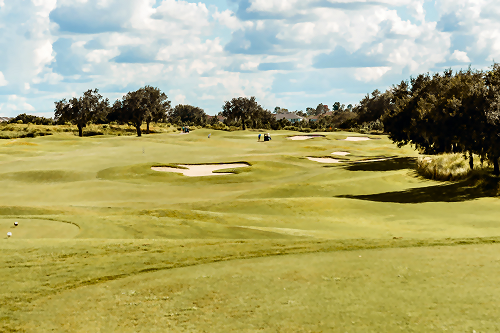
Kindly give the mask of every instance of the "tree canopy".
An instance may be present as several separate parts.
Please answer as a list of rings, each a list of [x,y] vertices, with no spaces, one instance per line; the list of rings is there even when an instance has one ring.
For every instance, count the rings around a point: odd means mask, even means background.
[[[494,65],[491,71],[475,71],[471,69],[461,71],[454,73],[450,70],[432,75],[422,74],[394,86],[384,94],[365,98],[361,103],[359,114],[363,115],[363,107],[373,105],[371,115],[381,115],[385,130],[391,139],[400,146],[410,144],[424,152],[433,154],[447,152],[457,152],[469,155],[471,168],[473,164],[473,154],[477,154],[483,158],[490,160],[494,166],[494,174],[499,175],[498,159],[500,155],[499,120],[498,122],[500,93],[500,69],[498,65]]]
[[[131,124],[131,125],[135,126],[138,136],[142,136],[141,126],[145,121],[147,125],[147,131],[149,134],[149,126],[151,122],[166,120],[168,111],[170,110],[171,106],[166,94],[160,91],[160,89],[149,86],[146,86],[135,91],[129,92],[120,100],[115,101],[109,119],[112,120]]]
[[[264,114],[261,105],[256,102],[256,98],[253,96],[249,98],[245,97],[234,98],[230,101],[226,101],[222,107],[222,115],[228,119],[228,121],[233,121],[240,122],[243,130],[245,130],[247,126],[247,121],[252,121],[252,119]]]
[[[57,122],[70,122],[78,126],[79,136],[83,137],[83,128],[87,126],[88,123],[93,121],[108,111],[109,105],[109,100],[104,98],[98,93],[98,89],[89,89],[84,93],[82,97],[76,98],[77,97],[72,98],[68,101],[64,99],[55,102],[55,108],[54,117]]]
[[[184,123],[203,126],[206,123],[207,117],[203,109],[194,106],[188,105],[179,104],[172,109],[168,114],[168,118],[170,122],[175,123]]]

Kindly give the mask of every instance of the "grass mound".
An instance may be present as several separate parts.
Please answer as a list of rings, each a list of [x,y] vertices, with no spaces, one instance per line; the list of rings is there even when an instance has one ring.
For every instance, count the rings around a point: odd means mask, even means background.
[[[31,183],[47,183],[70,182],[88,180],[96,177],[94,174],[86,172],[81,172],[65,170],[37,170],[35,171],[23,171],[4,174],[0,177],[3,179],[26,182]]]
[[[416,168],[418,174],[429,179],[445,181],[453,181],[467,178],[472,172],[469,165],[469,161],[461,154],[455,153],[457,154],[444,154],[433,156],[418,157]],[[486,169],[484,165],[478,162],[476,157],[474,164],[474,170],[479,171]]]

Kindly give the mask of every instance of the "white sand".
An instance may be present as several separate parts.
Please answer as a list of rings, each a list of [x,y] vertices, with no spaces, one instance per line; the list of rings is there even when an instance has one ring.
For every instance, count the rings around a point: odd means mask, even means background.
[[[179,166],[188,168],[187,169],[183,169],[168,167],[152,167],[151,169],[155,171],[166,172],[172,172],[181,173],[186,176],[192,177],[205,176],[230,175],[234,173],[213,173],[213,171],[218,170],[232,168],[246,167],[250,165],[242,163],[236,163],[234,164],[227,164],[193,165],[179,165]]]
[[[372,140],[368,137],[347,137],[347,138],[343,140],[347,141],[363,141]]]
[[[288,137],[288,139],[293,140],[304,140],[311,139],[319,137],[325,137],[321,135],[296,135],[298,136],[294,136]]]
[[[309,160],[321,163],[343,163],[340,160],[328,157],[318,158],[311,157],[307,157]]]
[[[334,155],[343,156],[350,155],[350,153],[348,152],[333,152],[330,154]]]

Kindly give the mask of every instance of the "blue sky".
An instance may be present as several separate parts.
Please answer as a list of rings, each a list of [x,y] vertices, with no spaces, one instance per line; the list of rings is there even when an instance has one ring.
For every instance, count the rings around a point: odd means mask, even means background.
[[[54,101],[80,95],[87,89],[96,88],[112,102],[124,94],[147,84],[158,87],[167,94],[173,105],[181,103],[199,106],[211,115],[219,112],[224,101],[238,96],[255,96],[264,107],[272,110],[276,105],[297,111],[323,103],[331,106],[336,101],[355,104],[366,94],[376,89],[383,90],[418,73],[471,67],[484,70],[500,57],[500,5],[497,0],[211,0],[202,1],[160,0],[0,0],[0,116],[12,116],[22,113],[52,116]]]

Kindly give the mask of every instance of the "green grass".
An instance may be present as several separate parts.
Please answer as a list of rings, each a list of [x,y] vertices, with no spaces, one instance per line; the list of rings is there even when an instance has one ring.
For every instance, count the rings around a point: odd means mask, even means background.
[[[409,148],[398,148],[382,135],[379,140],[353,142],[341,140],[353,133],[326,132],[325,137],[302,141],[285,139],[297,132],[284,131],[272,132],[272,142],[257,142],[257,132],[197,129],[187,135],[166,132],[147,135],[78,137],[72,132],[55,132],[49,136],[0,141],[0,283],[0,332],[80,331],[125,332],[346,332],[498,331],[498,253],[500,238],[498,179],[484,176],[449,182],[424,179],[415,171],[418,155]],[[180,164],[235,163],[247,162],[249,167],[230,169],[235,174],[198,177],[150,170],[152,166],[176,166]],[[349,151],[343,164],[326,165],[307,160],[306,156],[330,156],[332,151]],[[385,161],[359,163],[355,161],[391,157]],[[12,239],[5,238],[7,231],[14,233]]]

